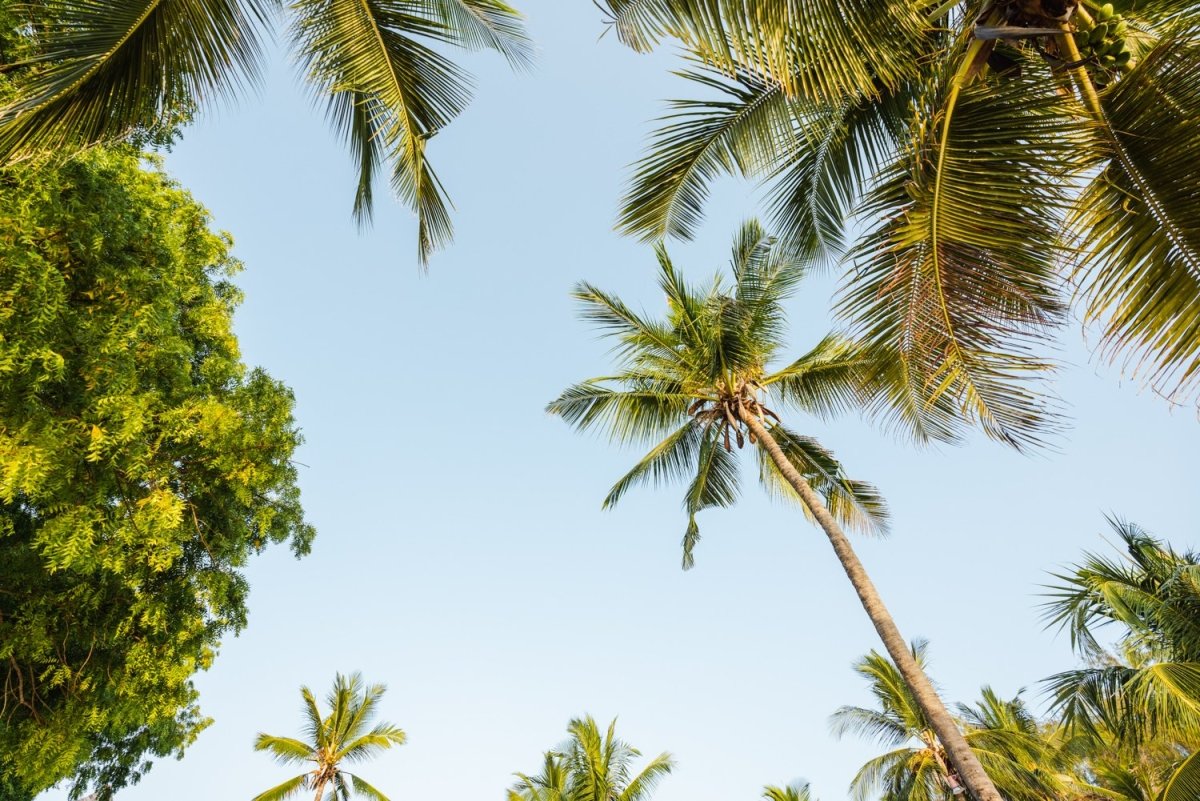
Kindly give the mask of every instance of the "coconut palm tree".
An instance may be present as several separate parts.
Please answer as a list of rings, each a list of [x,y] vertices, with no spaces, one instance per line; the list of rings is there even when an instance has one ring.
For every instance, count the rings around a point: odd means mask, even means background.
[[[768,801],[818,801],[811,795],[809,782],[800,780],[782,787],[770,785],[764,787],[762,797]]]
[[[615,718],[604,732],[591,716],[571,720],[568,726],[569,739],[556,749],[545,754],[542,772],[535,777],[517,773],[518,780],[508,792],[508,801],[648,801],[660,781],[673,770],[674,763],[669,753],[664,752],[651,760],[635,775],[634,760],[641,756],[640,751],[615,736]]]
[[[665,320],[646,319],[615,298],[586,283],[578,285],[574,296],[584,304],[584,317],[617,340],[618,369],[613,374],[568,387],[547,409],[579,430],[606,429],[615,441],[655,443],[647,455],[612,487],[603,505],[612,506],[634,485],[689,478],[685,499],[688,521],[683,541],[684,567],[690,566],[699,533],[696,515],[705,508],[731,506],[739,491],[737,463],[733,446],[753,445],[762,484],[799,502],[826,535],[872,623],[960,773],[980,801],[999,801],[986,775],[906,643],[843,530],[845,524],[868,530],[885,528],[886,512],[882,499],[871,485],[849,479],[836,457],[816,441],[785,426],[778,412],[786,406],[820,416],[861,405],[876,361],[871,353],[857,344],[831,335],[791,364],[771,365],[783,342],[785,318],[782,303],[803,276],[805,262],[796,259],[752,222],[745,225],[733,244],[732,285],[717,278],[706,288],[691,287],[680,278],[665,250],[659,248],[659,284],[669,303]]]
[[[1111,525],[1125,546],[1121,561],[1090,554],[1074,571],[1056,576],[1060,583],[1052,589],[1047,611],[1049,621],[1069,631],[1074,647],[1092,664],[1056,675],[1047,681],[1067,726],[1090,739],[1097,756],[1089,761],[1100,784],[1124,787],[1127,796],[1134,798],[1132,787],[1140,787],[1151,801],[1178,801],[1200,798],[1200,553],[1179,553],[1133,524],[1111,519]],[[1114,654],[1101,645],[1099,631],[1106,626],[1115,627],[1118,638]]]
[[[855,665],[855,670],[869,683],[876,707],[843,706],[832,717],[833,732],[839,737],[851,733],[872,739],[891,749],[867,762],[855,776],[850,787],[853,801],[879,798],[883,801],[952,801],[965,789],[929,719],[906,686],[893,661],[873,651]],[[968,744],[1007,801],[1058,801],[1066,789],[1064,756],[1051,738],[1047,738],[1020,698],[1004,700],[988,687],[983,687],[981,700],[975,706],[959,705],[959,723]],[[920,640],[911,647],[912,656],[923,668],[926,664],[927,644]]]
[[[377,756],[380,752],[405,743],[406,735],[400,728],[385,722],[374,722],[377,704],[386,690],[383,684],[365,685],[359,673],[348,676],[338,675],[327,699],[329,713],[322,716],[311,689],[301,687],[305,720],[305,740],[259,733],[254,750],[269,752],[280,764],[312,766],[307,770],[256,796],[252,801],[280,801],[302,792],[314,793],[314,801],[348,801],[354,795],[377,801],[388,801],[387,797],[360,777],[346,770],[343,766],[359,763]]]
[[[847,3],[830,0],[602,0],[620,39],[638,50],[650,49],[666,36],[679,38],[692,58],[690,99],[676,101],[636,170],[620,216],[622,230],[654,241],[666,236],[691,237],[699,226],[711,184],[725,173],[762,179],[779,236],[800,251],[850,262],[839,310],[873,346],[892,350],[892,414],[905,419],[920,438],[955,439],[965,418],[1011,446],[1030,448],[1055,430],[1059,417],[1039,381],[1050,366],[1045,347],[1051,329],[1065,317],[1064,281],[1077,289],[1085,321],[1103,334],[1102,354],[1123,361],[1130,372],[1179,402],[1200,399],[1200,7],[1189,0],[869,0]]]
[[[0,106],[0,165],[37,153],[58,152],[121,139],[139,129],[171,128],[193,112],[257,79],[262,60],[261,39],[283,16],[293,50],[313,95],[326,105],[329,122],[348,143],[359,177],[352,210],[361,223],[369,220],[376,177],[385,169],[396,194],[417,212],[420,259],[449,240],[452,230],[445,193],[426,156],[428,141],[463,109],[470,98],[469,79],[439,48],[495,49],[517,67],[528,65],[532,51],[516,10],[499,0],[199,0],[35,0],[23,6],[34,56],[18,64],[0,65],[0,72],[19,75],[19,95]]]

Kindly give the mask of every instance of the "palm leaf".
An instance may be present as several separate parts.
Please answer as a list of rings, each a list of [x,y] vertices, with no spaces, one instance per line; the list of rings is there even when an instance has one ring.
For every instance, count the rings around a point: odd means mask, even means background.
[[[517,10],[501,0],[426,0],[434,16],[443,23],[444,38],[456,45],[472,49],[490,49],[501,53],[513,68],[525,70],[532,67],[534,55],[533,45],[522,23],[522,16]]]
[[[1200,752],[1196,752],[1187,758],[1174,772],[1156,801],[1192,801],[1200,797]]]
[[[664,436],[673,431],[685,417],[692,398],[673,388],[662,389],[649,382],[641,382],[628,389],[615,389],[607,385],[600,379],[580,383],[568,388],[546,407],[547,412],[561,417],[576,430],[605,429],[612,440],[622,442],[641,442]]]
[[[1184,402],[1200,397],[1200,132],[1194,122],[1200,110],[1200,21],[1170,29],[1138,65],[1100,98],[1114,158],[1081,195],[1072,224],[1083,252],[1079,274],[1087,304],[1087,319],[1101,322],[1107,356],[1121,356],[1129,370],[1162,392]]]
[[[369,216],[370,191],[365,189],[384,156],[390,162],[393,189],[418,215],[419,256],[424,263],[431,251],[448,241],[452,232],[445,193],[429,165],[425,153],[427,140],[461,112],[470,98],[469,83],[464,73],[446,58],[413,37],[420,36],[434,40],[447,38],[445,26],[419,5],[401,0],[295,0],[291,36],[315,95],[326,100],[330,120],[348,140],[361,168],[355,210],[361,220]]]
[[[366,797],[372,801],[391,801],[383,793],[361,778],[353,774],[348,773],[344,774],[349,777],[349,785],[355,795]]]
[[[684,505],[688,515],[688,523],[682,542],[683,551],[682,565],[685,570],[694,566],[694,549],[700,538],[696,515],[706,508],[731,506],[737,500],[739,489],[739,479],[736,460],[720,441],[720,437],[715,427],[709,427],[705,432],[699,448],[696,473],[685,497]]]
[[[664,752],[653,759],[635,776],[629,780],[617,797],[617,801],[643,801],[650,796],[658,785],[673,769],[674,763],[670,754]]]
[[[279,762],[283,764],[292,764],[312,760],[314,755],[314,747],[293,738],[273,736],[261,733],[256,738],[254,748],[259,751],[266,750]]]
[[[0,163],[42,152],[70,151],[88,145],[121,139],[138,128],[172,127],[195,105],[229,93],[257,76],[260,57],[259,34],[274,5],[270,0],[67,0],[49,5],[31,4],[23,14],[38,21],[40,54],[27,65],[36,67],[20,87],[20,94],[0,110]]]
[[[908,428],[918,439],[955,439],[963,420],[977,422],[987,434],[1020,450],[1039,444],[1057,428],[1058,417],[1037,385],[1050,366],[1039,354],[1064,312],[1055,270],[1071,179],[1086,166],[1091,143],[1089,130],[1079,121],[1080,109],[1057,93],[1048,70],[1029,59],[1020,76],[963,86],[962,71],[945,81],[921,114],[907,155],[892,168],[869,199],[864,212],[880,221],[853,251],[855,266],[839,306],[859,336],[893,364],[879,374],[892,385],[875,406],[881,415]]]
[[[886,503],[876,488],[865,482],[853,480],[846,476],[843,467],[830,452],[814,439],[796,434],[775,423],[769,430],[788,459],[822,498],[830,513],[846,527],[863,532],[885,534],[888,527],[888,512]],[[774,496],[789,499],[801,505],[807,515],[808,510],[764,449],[759,449],[759,477],[764,487]]]
[[[303,774],[292,778],[254,797],[251,801],[283,801],[301,791],[308,788],[308,774]]]
[[[634,486],[648,482],[655,486],[684,477],[695,466],[703,434],[703,428],[692,419],[657,445],[613,486],[603,503],[602,509],[612,508],[628,490]]]
[[[831,333],[808,352],[786,367],[767,376],[762,383],[783,401],[815,416],[825,418],[849,411],[859,411],[865,407],[871,396],[870,381],[877,375],[878,361],[863,345]]]

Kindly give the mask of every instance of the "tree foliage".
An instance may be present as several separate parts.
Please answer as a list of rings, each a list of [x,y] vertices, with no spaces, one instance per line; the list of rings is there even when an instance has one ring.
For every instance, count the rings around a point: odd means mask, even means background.
[[[246,625],[247,584],[240,571],[249,557],[273,543],[289,542],[296,555],[307,553],[314,531],[304,522],[292,457],[301,440],[292,416],[293,396],[284,385],[242,362],[230,322],[241,295],[229,279],[239,268],[227,237],[211,231],[206,211],[157,169],[145,169],[133,150],[93,150],[56,167],[26,161],[0,173],[0,178],[0,427],[0,776],[34,793],[72,776],[76,793],[93,784],[103,792],[137,780],[151,757],[180,753],[207,723],[198,708],[192,675],[210,666],[221,639]]]

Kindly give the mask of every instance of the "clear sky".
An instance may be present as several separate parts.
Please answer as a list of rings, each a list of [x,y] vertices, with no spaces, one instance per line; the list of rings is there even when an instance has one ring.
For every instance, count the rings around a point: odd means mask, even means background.
[[[648,754],[671,750],[679,766],[657,794],[659,801],[751,801],[765,784],[807,777],[823,801],[838,801],[874,745],[829,736],[828,717],[839,705],[870,702],[850,665],[877,640],[822,535],[796,511],[766,501],[751,481],[738,508],[704,513],[695,570],[679,569],[682,488],[634,493],[614,512],[599,511],[605,491],[637,455],[573,433],[542,409],[569,382],[606,371],[605,345],[576,317],[568,289],[584,278],[657,312],[651,253],[611,231],[622,185],[664,100],[682,91],[671,52],[639,57],[602,32],[600,12],[587,0],[521,0],[541,55],[532,75],[512,75],[497,55],[467,58],[479,80],[477,101],[429,149],[457,205],[457,240],[422,277],[415,262],[415,226],[405,209],[383,197],[373,230],[357,233],[349,215],[354,184],[348,156],[305,97],[285,56],[274,59],[260,93],[203,117],[167,159],[168,167],[236,238],[247,298],[237,323],[246,358],[293,386],[306,443],[299,457],[305,506],[319,533],[312,555],[296,562],[283,547],[253,561],[250,626],[198,681],[204,711],[216,720],[181,761],[161,761],[140,785],[120,795],[128,801],[247,799],[290,775],[251,748],[255,732],[298,733],[300,684],[324,691],[339,669],[389,684],[383,716],[407,729],[411,743],[362,768],[362,775],[397,801],[438,798],[499,801],[514,771],[533,771],[573,715],[620,716],[619,732]],[[1105,512],[1132,518],[1181,547],[1195,546],[1200,497],[1195,491],[1200,432],[1194,413],[1178,412],[1090,359],[1075,323],[1062,334],[1066,370],[1057,386],[1075,422],[1056,452],[1026,458],[979,438],[963,447],[916,451],[859,421],[796,423],[837,451],[853,475],[877,483],[892,505],[895,533],[887,540],[859,542],[862,555],[906,636],[932,640],[932,672],[950,700],[973,700],[983,683],[1042,702],[1038,680],[1073,664],[1066,639],[1042,628],[1037,607],[1047,572],[1105,544]],[[729,181],[719,185],[702,239],[673,249],[690,277],[721,267],[737,223],[755,213],[753,191]],[[807,348],[828,330],[832,278],[813,280],[794,305],[793,348]]]

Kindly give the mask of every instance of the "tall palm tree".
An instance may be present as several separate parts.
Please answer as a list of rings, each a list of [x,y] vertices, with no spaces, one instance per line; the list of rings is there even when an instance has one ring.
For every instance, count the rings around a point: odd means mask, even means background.
[[[18,74],[20,93],[0,107],[0,165],[37,153],[58,152],[121,139],[140,128],[172,127],[179,119],[257,79],[262,61],[260,39],[283,15],[292,46],[314,97],[326,104],[328,121],[347,142],[359,174],[353,209],[359,222],[369,221],[376,175],[386,169],[395,193],[417,212],[420,260],[452,236],[447,197],[426,156],[428,141],[464,108],[470,97],[469,76],[438,50],[442,47],[498,50],[517,68],[529,64],[532,50],[516,11],[502,0],[119,0],[31,0],[22,7],[34,55],[20,64],[0,65],[0,71]]]
[[[864,375],[871,373],[875,358],[856,344],[831,335],[793,363],[769,367],[783,341],[785,318],[782,303],[804,275],[804,264],[767,236],[757,223],[747,223],[735,240],[732,261],[733,284],[727,286],[718,276],[708,288],[692,288],[681,279],[664,250],[659,249],[660,284],[669,304],[665,320],[648,320],[617,299],[584,282],[574,291],[587,319],[617,339],[618,371],[568,388],[547,407],[578,430],[606,429],[615,441],[658,443],[612,488],[604,503],[611,507],[635,484],[691,478],[685,497],[688,523],[683,540],[684,566],[690,566],[699,531],[695,515],[705,508],[732,505],[738,494],[738,472],[732,444],[755,446],[760,479],[766,486],[796,500],[825,533],[872,623],[961,775],[980,801],[1000,801],[982,768],[904,640],[842,528],[843,523],[868,530],[884,528],[887,516],[882,499],[871,485],[851,480],[831,453],[813,439],[785,427],[777,411],[786,405],[821,417],[863,403]]]
[[[965,789],[927,715],[910,692],[893,661],[873,651],[855,665],[855,670],[868,681],[876,707],[843,706],[832,717],[833,732],[839,737],[851,732],[874,740],[891,749],[867,762],[855,776],[850,787],[853,801],[879,798],[883,801],[952,801]],[[1055,742],[1046,737],[1019,697],[1009,700],[1001,699],[992,689],[984,687],[981,701],[974,706],[958,705],[963,736],[1007,801],[1058,801],[1065,789],[1063,756]],[[924,668],[928,645],[921,640],[912,646],[912,655]]]
[[[1072,572],[1055,577],[1061,582],[1052,589],[1047,609],[1049,621],[1068,630],[1075,648],[1093,664],[1087,667],[1059,674],[1048,681],[1066,725],[1092,739],[1100,756],[1092,764],[1107,781],[1157,794],[1151,801],[1178,801],[1200,798],[1200,553],[1179,553],[1132,524],[1114,520],[1110,522],[1125,547],[1122,561],[1091,554]],[[1099,629],[1114,626],[1118,635],[1116,655],[1101,646]],[[1152,770],[1138,780],[1133,764],[1169,765],[1169,771]]]
[[[508,792],[508,801],[649,801],[657,785],[675,766],[670,754],[665,752],[652,759],[635,775],[634,760],[641,756],[641,752],[618,738],[615,733],[616,719],[603,732],[591,716],[571,720],[568,726],[569,739],[556,749],[545,754],[542,772],[534,777],[518,773],[518,780]]]
[[[259,734],[255,743],[255,750],[266,751],[283,765],[311,765],[310,769],[256,796],[252,801],[281,801],[301,792],[311,792],[315,801],[348,801],[354,795],[377,801],[388,801],[386,796],[360,777],[344,769],[344,765],[363,762],[394,746],[404,745],[407,736],[400,728],[385,722],[374,722],[377,704],[386,690],[383,684],[365,685],[359,673],[348,676],[337,675],[333,688],[326,698],[330,711],[323,716],[311,690],[306,687],[300,688],[304,706],[306,740]]]
[[[865,0],[603,0],[611,22],[627,45],[646,51],[668,36],[679,39],[695,62],[687,73],[693,99],[676,101],[636,170],[622,210],[621,229],[649,240],[695,233],[713,181],[727,173],[763,179],[779,236],[801,252],[843,258],[851,264],[839,309],[872,344],[893,352],[891,414],[907,419],[920,437],[955,439],[964,418],[976,421],[992,436],[1023,449],[1053,433],[1059,417],[1039,382],[1048,367],[1045,342],[1065,314],[1064,282],[1079,290],[1084,319],[1103,333],[1103,354],[1124,361],[1129,371],[1180,402],[1200,399],[1200,6],[1190,0]]]

